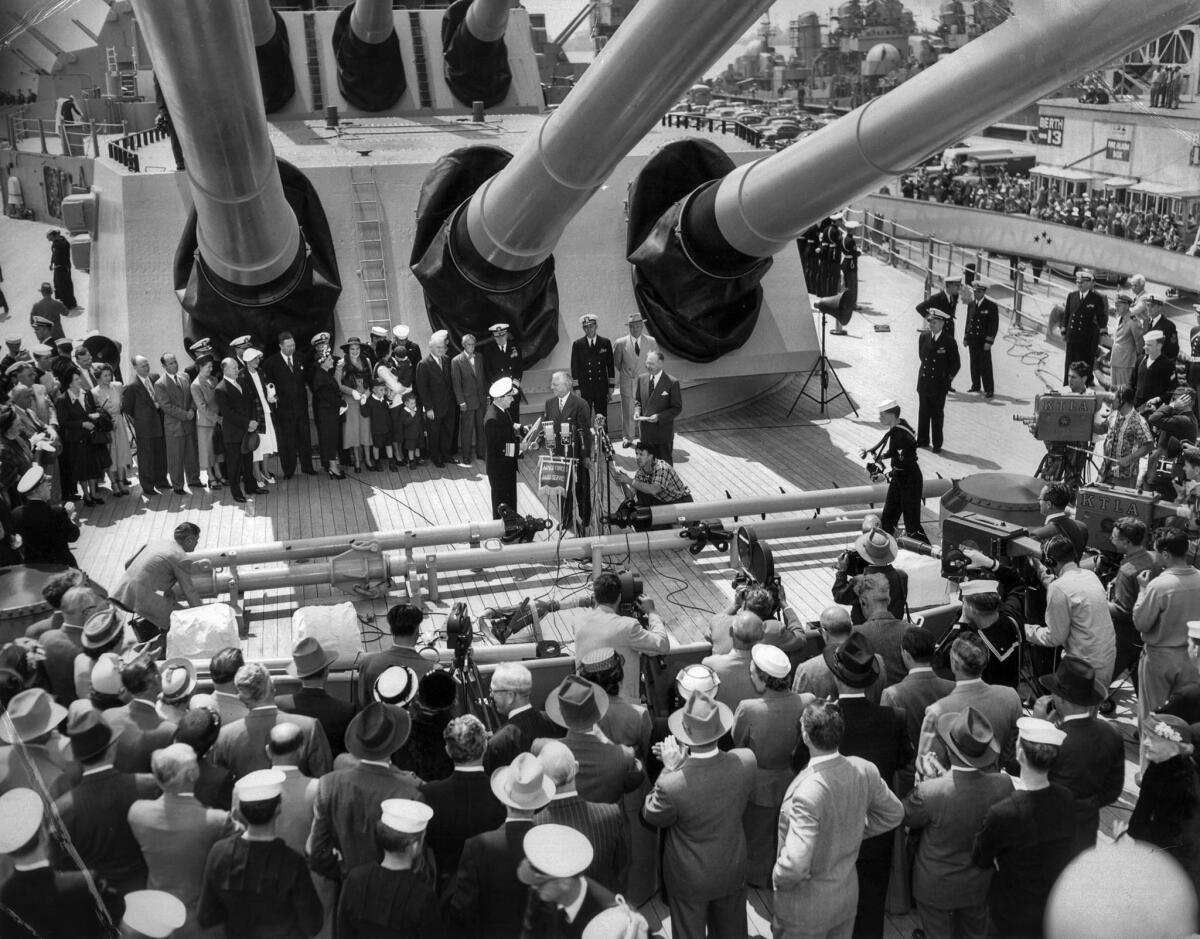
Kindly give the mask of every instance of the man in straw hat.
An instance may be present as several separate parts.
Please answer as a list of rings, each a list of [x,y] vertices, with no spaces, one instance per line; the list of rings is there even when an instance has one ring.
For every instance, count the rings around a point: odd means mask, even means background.
[[[318,721],[324,730],[334,757],[345,751],[344,739],[346,729],[354,714],[354,707],[349,701],[330,695],[326,689],[327,674],[338,657],[337,651],[325,649],[318,640],[310,636],[300,640],[293,648],[292,660],[287,669],[289,675],[300,680],[300,687],[294,694],[277,696],[275,702],[280,711],[305,715]]]
[[[850,604],[851,622],[856,625],[863,623],[866,619],[855,591],[855,579],[862,574],[879,573],[887,578],[889,590],[888,608],[895,619],[905,618],[908,584],[908,573],[893,567],[899,550],[895,537],[882,530],[880,516],[870,515],[864,518],[862,528],[851,549],[843,551],[838,560],[831,596],[837,604]]]
[[[684,939],[701,939],[707,934],[735,939],[747,936],[745,883],[747,850],[742,818],[755,785],[757,763],[750,749],[717,750],[717,741],[733,727],[732,710],[709,694],[694,691],[682,708],[669,715],[668,724],[671,734],[662,744],[661,755],[664,769],[644,803],[643,816],[647,824],[666,830],[662,871],[668,895],[673,934]]]
[[[1066,736],[1049,777],[1051,782],[1064,786],[1075,796],[1076,829],[1073,853],[1078,854],[1095,846],[1100,822],[1100,810],[1116,801],[1123,791],[1125,774],[1124,738],[1114,725],[1096,716],[1096,707],[1107,697],[1107,690],[1097,681],[1094,669],[1085,661],[1075,656],[1065,654],[1053,674],[1042,676],[1038,681],[1049,693],[1038,699],[1033,710],[1034,716],[1056,720]]]
[[[450,935],[464,939],[510,939],[520,933],[528,892],[517,876],[518,866],[524,857],[523,838],[533,827],[534,814],[549,803],[555,792],[555,784],[546,777],[538,760],[528,752],[518,754],[511,764],[496,769],[489,780],[493,794],[506,808],[505,824],[494,830],[468,838],[463,847],[456,875],[445,898],[445,910]]]
[[[245,831],[216,843],[210,853],[205,866],[203,886],[197,913],[197,925],[206,929],[225,923],[227,935],[258,939],[280,936],[311,937],[319,931],[323,921],[322,908],[303,858],[275,836],[276,819],[281,808],[283,773],[271,769],[252,772],[238,780],[235,789],[235,814],[246,825]]]
[[[985,772],[998,757],[998,748],[986,717],[972,706],[963,711],[940,715],[935,727],[949,757],[950,772],[921,782],[904,798],[905,826],[921,832],[913,868],[913,890],[926,939],[985,939],[987,932],[987,893],[992,874],[973,864],[971,856],[974,840],[990,807],[1013,793],[1012,778],[1003,773]]]
[[[577,675],[569,675],[547,696],[546,711],[548,718],[568,731],[562,739],[579,762],[576,785],[581,797],[590,802],[613,803],[620,802],[624,794],[639,789],[645,778],[644,769],[630,747],[608,742],[596,733],[597,726],[608,710],[608,697],[600,687]]]
[[[373,843],[362,836],[379,820],[379,803],[388,798],[419,799],[420,781],[416,776],[392,766],[391,757],[405,744],[411,729],[411,719],[406,710],[374,701],[358,713],[347,728],[346,741],[348,753],[359,762],[320,777],[314,809],[313,827],[309,843],[309,860],[313,870],[332,880],[340,880],[352,869],[361,864],[377,862],[380,856]]]
[[[66,731],[68,738],[67,755],[81,767],[83,775],[79,783],[56,800],[55,807],[76,850],[86,865],[122,894],[146,888],[147,864],[127,820],[129,810],[136,800],[154,798],[158,788],[149,776],[118,772],[113,765],[113,746],[121,731],[113,729],[101,719],[101,713],[87,700],[77,700],[69,707]]]
[[[852,933],[859,891],[854,866],[862,840],[894,829],[903,819],[903,807],[884,782],[873,764],[856,756],[844,756],[839,752],[844,728],[840,707],[834,702],[818,701],[807,706],[801,719],[801,736],[810,753],[810,761],[789,786],[784,797],[779,829],[780,851],[773,872],[775,902],[772,926],[776,939],[806,939],[813,936],[849,938]]]
[[[429,806],[411,799],[386,799],[379,805],[380,817],[371,835],[383,858],[381,863],[363,865],[352,870],[343,884],[337,912],[337,935],[346,939],[384,935],[404,936],[413,939],[442,939],[444,929],[437,896],[424,877],[414,871],[424,849],[426,829],[435,813]]]
[[[112,934],[111,924],[119,921],[125,905],[118,893],[86,871],[55,871],[52,866],[53,851],[49,835],[43,823],[45,808],[41,798],[32,788],[13,788],[0,796],[0,855],[5,855],[16,869],[0,888],[0,934],[7,936],[68,937],[72,939],[109,939]]]
[[[1020,780],[1012,794],[990,807],[975,841],[972,857],[975,864],[986,869],[995,868],[988,896],[990,936],[1042,937],[1043,913],[1051,888],[1072,857],[1075,826],[1073,798],[1068,790],[1048,780],[1066,734],[1045,720],[1024,716],[1018,723],[1017,759],[1020,766]]]

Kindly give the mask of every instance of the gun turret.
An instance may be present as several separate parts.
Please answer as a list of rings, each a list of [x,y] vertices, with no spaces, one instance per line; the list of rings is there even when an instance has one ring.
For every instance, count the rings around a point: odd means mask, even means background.
[[[249,7],[255,52],[266,114],[271,114],[283,108],[295,94],[295,82],[290,60],[290,44],[285,22],[270,5],[269,0],[249,0]]]
[[[355,107],[371,112],[386,110],[397,103],[408,87],[398,38],[395,32],[391,0],[355,0],[340,12],[334,27],[333,46],[337,63],[338,87],[343,97]]]
[[[448,87],[458,100],[468,106],[479,100],[487,109],[499,105],[507,96],[512,78],[504,36],[507,28],[510,0],[457,0],[445,12],[442,27],[442,41],[444,53],[444,74]]]

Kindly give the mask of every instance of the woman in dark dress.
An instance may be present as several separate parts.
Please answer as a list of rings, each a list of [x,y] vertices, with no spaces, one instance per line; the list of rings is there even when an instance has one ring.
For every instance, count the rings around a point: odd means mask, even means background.
[[[370,460],[372,443],[369,418],[362,415],[358,405],[370,396],[374,370],[373,362],[357,338],[353,337],[341,347],[346,356],[341,361],[343,374],[340,380],[343,395],[349,408],[345,420],[343,444],[350,453],[357,473],[365,463],[367,470],[376,470],[376,465]]]
[[[1133,810],[1127,831],[1130,837],[1156,846],[1168,852],[1180,863],[1196,885],[1200,888],[1200,777],[1192,757],[1194,746],[1191,728],[1183,718],[1174,715],[1152,714],[1142,726],[1148,764],[1142,776],[1138,800]]]
[[[64,389],[57,398],[56,409],[64,443],[63,459],[68,462],[70,478],[76,480],[83,489],[83,501],[86,506],[103,505],[103,499],[97,497],[96,488],[110,462],[108,450],[109,436],[103,425],[111,426],[111,421],[105,421],[92,393],[83,386],[82,375],[77,368],[63,374]],[[102,440],[95,439],[97,434],[104,435]]]
[[[57,230],[52,230],[45,235],[51,246],[51,264],[53,285],[55,298],[64,304],[69,311],[78,307],[75,295],[71,267],[71,256],[70,241]]]
[[[341,414],[344,404],[341,387],[341,361],[328,352],[318,361],[312,384],[312,394],[314,417],[316,425],[320,459],[330,478],[340,480],[346,478],[340,467],[339,458],[341,447]]]

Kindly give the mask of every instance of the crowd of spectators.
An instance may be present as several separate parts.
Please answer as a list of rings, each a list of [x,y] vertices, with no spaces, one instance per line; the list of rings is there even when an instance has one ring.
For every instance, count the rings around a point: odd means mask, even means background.
[[[27,91],[23,89],[19,89],[14,92],[6,89],[0,91],[0,107],[6,107],[16,105],[22,105],[34,103],[37,99],[36,93],[31,89]]]

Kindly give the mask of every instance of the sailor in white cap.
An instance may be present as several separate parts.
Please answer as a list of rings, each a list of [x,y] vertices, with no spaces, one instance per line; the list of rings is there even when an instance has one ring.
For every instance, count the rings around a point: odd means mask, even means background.
[[[1094,289],[1094,274],[1091,270],[1081,269],[1076,274],[1077,289],[1068,294],[1059,331],[1067,344],[1064,366],[1064,385],[1067,380],[1067,374],[1073,362],[1084,361],[1090,368],[1094,365],[1101,336],[1108,335],[1108,306],[1105,297]]]
[[[588,405],[594,415],[602,417],[607,421],[609,404],[615,387],[615,363],[613,346],[609,339],[598,335],[598,319],[595,314],[585,313],[578,319],[585,335],[573,342],[571,350],[570,373],[573,387]]]
[[[25,564],[63,564],[73,568],[78,567],[69,545],[78,540],[80,533],[73,501],[64,506],[50,505],[51,489],[51,478],[40,465],[34,465],[22,475],[17,485],[17,490],[26,500],[12,511],[12,530],[22,538]]]
[[[424,848],[426,829],[434,813],[428,805],[408,799],[385,799],[380,806],[380,818],[373,833],[375,842],[383,856],[382,862],[358,866],[343,880],[338,907],[336,934],[340,936],[381,935],[424,937],[442,936],[444,932],[437,896],[424,877],[412,871]]]
[[[500,377],[491,384],[488,391],[491,402],[485,415],[484,426],[486,472],[489,480],[493,518],[501,518],[500,505],[506,505],[512,512],[517,510],[517,461],[529,444],[522,436],[523,428],[513,420],[512,410],[518,390],[510,377]]]
[[[1164,357],[1173,361],[1178,357],[1180,349],[1178,333],[1175,323],[1164,314],[1164,302],[1160,296],[1153,294],[1147,294],[1146,299],[1148,306],[1148,317],[1147,332],[1154,331],[1161,331],[1164,337],[1162,353]]]
[[[637,311],[628,314],[627,321],[628,334],[620,337],[613,341],[613,361],[621,399],[623,445],[632,447],[632,440],[638,436],[634,407],[635,403],[637,378],[647,371],[646,356],[650,351],[658,351],[657,341],[645,332],[645,322],[641,314]]]
[[[874,446],[860,452],[863,458],[871,457],[873,461],[890,460],[891,471],[888,475],[888,489],[883,512],[880,519],[880,526],[885,533],[893,536],[898,521],[903,517],[905,532],[908,536],[929,542],[921,523],[920,512],[923,484],[923,477],[918,460],[917,449],[919,445],[916,433],[910,424],[901,417],[901,406],[895,398],[887,398],[877,405],[880,423],[886,432]],[[943,314],[938,309],[930,312],[930,320],[936,323]]]
[[[388,329],[382,326],[371,326],[369,332],[369,338],[372,354],[377,361],[381,361],[389,354],[391,347],[391,342]]]
[[[279,813],[285,774],[278,769],[254,771],[240,778],[234,786],[234,815],[247,826],[241,836],[218,841],[211,850],[205,868],[205,876],[196,916],[197,925],[205,930],[226,923],[235,923],[242,927],[229,929],[230,934],[258,935],[244,929],[247,923],[271,923],[274,935],[311,937],[320,930],[323,920],[323,913],[306,860],[275,835],[276,819]]]
[[[187,916],[186,906],[180,899],[162,890],[139,890],[126,894],[125,899],[125,911],[121,922],[120,939],[168,939],[185,924]]]
[[[501,378],[511,378],[514,391],[513,399],[509,406],[510,418],[514,423],[520,421],[519,404],[525,400],[521,388],[524,367],[522,353],[519,347],[509,334],[509,324],[500,322],[490,326],[489,330],[493,341],[484,345],[481,350],[483,358],[485,382],[490,386],[495,384]]]
[[[1147,330],[1142,337],[1145,349],[1145,353],[1138,361],[1135,371],[1135,392],[1134,407],[1140,409],[1143,405],[1153,402],[1156,406],[1166,402],[1175,383],[1175,363],[1165,352],[1166,333],[1159,329]]]
[[[523,841],[525,856],[518,869],[518,880],[534,888],[527,914],[527,923],[535,927],[526,933],[530,935],[549,935],[553,924],[565,917],[571,935],[581,935],[584,927],[603,911],[617,905],[616,895],[584,874],[594,857],[594,849],[586,835],[565,825],[548,823],[536,826],[526,834]]]

